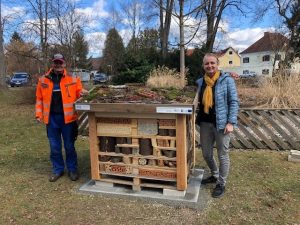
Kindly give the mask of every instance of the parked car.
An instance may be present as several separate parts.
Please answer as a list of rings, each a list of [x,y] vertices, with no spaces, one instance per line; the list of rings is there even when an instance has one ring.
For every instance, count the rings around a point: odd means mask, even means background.
[[[71,71],[71,74],[75,75],[79,77],[80,77],[81,81],[84,82],[88,82],[90,79],[90,72],[88,70],[84,69],[75,69]]]
[[[95,75],[94,73],[93,82],[94,85],[107,82],[108,78],[106,74],[102,73],[96,73]]]
[[[11,87],[15,87],[16,85],[16,87],[27,86],[31,85],[31,77],[28,73],[24,72],[16,72],[15,74],[14,72],[11,78],[9,83]]]
[[[244,72],[240,75],[238,76],[241,78],[247,78],[256,77],[257,73],[256,75],[256,72],[252,71],[245,70],[247,71],[242,71]]]

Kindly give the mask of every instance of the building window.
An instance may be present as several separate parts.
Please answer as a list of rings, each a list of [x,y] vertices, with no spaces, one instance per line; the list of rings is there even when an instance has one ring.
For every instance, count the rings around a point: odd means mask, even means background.
[[[231,61],[229,61],[229,64],[233,64],[233,62]]]
[[[269,69],[263,69],[262,72],[263,75],[269,75]]]
[[[249,70],[243,70],[243,74],[249,74]]]
[[[234,53],[231,51],[229,51],[229,55],[232,55]]]
[[[262,59],[262,61],[270,61],[270,55],[264,55]]]
[[[275,56],[275,60],[278,61],[282,60],[281,59],[281,55],[280,54],[276,54]]]
[[[249,57],[245,57],[244,59],[243,57],[243,63],[249,63]]]

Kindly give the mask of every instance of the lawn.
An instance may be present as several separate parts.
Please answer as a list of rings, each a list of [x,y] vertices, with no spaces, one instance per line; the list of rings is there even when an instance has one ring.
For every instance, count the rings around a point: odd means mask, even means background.
[[[284,151],[252,150],[254,151],[231,150],[231,171],[225,196],[220,199],[214,199],[209,196],[212,186],[205,187],[209,200],[206,208],[199,210],[182,207],[174,207],[151,201],[106,196],[99,194],[84,194],[78,192],[78,188],[89,179],[90,175],[88,141],[87,137],[79,137],[76,145],[78,153],[81,178],[76,182],[70,181],[66,176],[54,183],[48,182],[48,176],[52,170],[49,160],[49,149],[44,125],[37,124],[34,119],[34,89],[28,88],[13,88],[6,91],[0,91],[0,191],[0,224],[40,225],[47,224],[67,225],[144,224],[239,224],[247,225],[278,224],[300,224],[300,164],[287,162],[288,151]],[[201,168],[206,167],[198,150],[197,155],[197,166]]]

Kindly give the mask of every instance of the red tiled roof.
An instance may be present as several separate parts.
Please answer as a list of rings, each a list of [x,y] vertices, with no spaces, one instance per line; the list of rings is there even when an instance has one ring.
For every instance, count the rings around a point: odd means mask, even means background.
[[[92,70],[99,70],[102,64],[103,64],[103,60],[102,57],[98,57],[100,58],[91,58]]]
[[[263,37],[257,41],[249,47],[239,54],[253,53],[258,52],[269,51],[273,51],[278,50],[285,46],[288,42],[288,40],[286,37],[279,33],[275,33],[265,32]]]
[[[229,47],[225,49],[218,52],[214,52],[214,53],[217,57],[221,57],[222,56],[230,49],[231,49],[237,53],[232,47]],[[194,53],[195,49],[187,49],[185,54],[187,55],[185,56],[190,56]]]
[[[229,49],[230,48],[232,47],[228,47],[228,48],[221,50],[218,52],[213,53],[218,57],[218,58],[224,55]]]
[[[234,49],[232,47],[228,47],[228,48],[221,50],[218,52],[213,53],[219,58],[226,54],[226,53],[229,49],[233,49],[231,50],[233,51],[239,56],[238,52]]]

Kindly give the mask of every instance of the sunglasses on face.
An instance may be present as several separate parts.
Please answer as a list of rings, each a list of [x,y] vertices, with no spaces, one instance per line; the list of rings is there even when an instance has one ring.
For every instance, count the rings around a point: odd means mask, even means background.
[[[53,64],[56,65],[62,65],[64,63],[61,61],[54,61]]]

